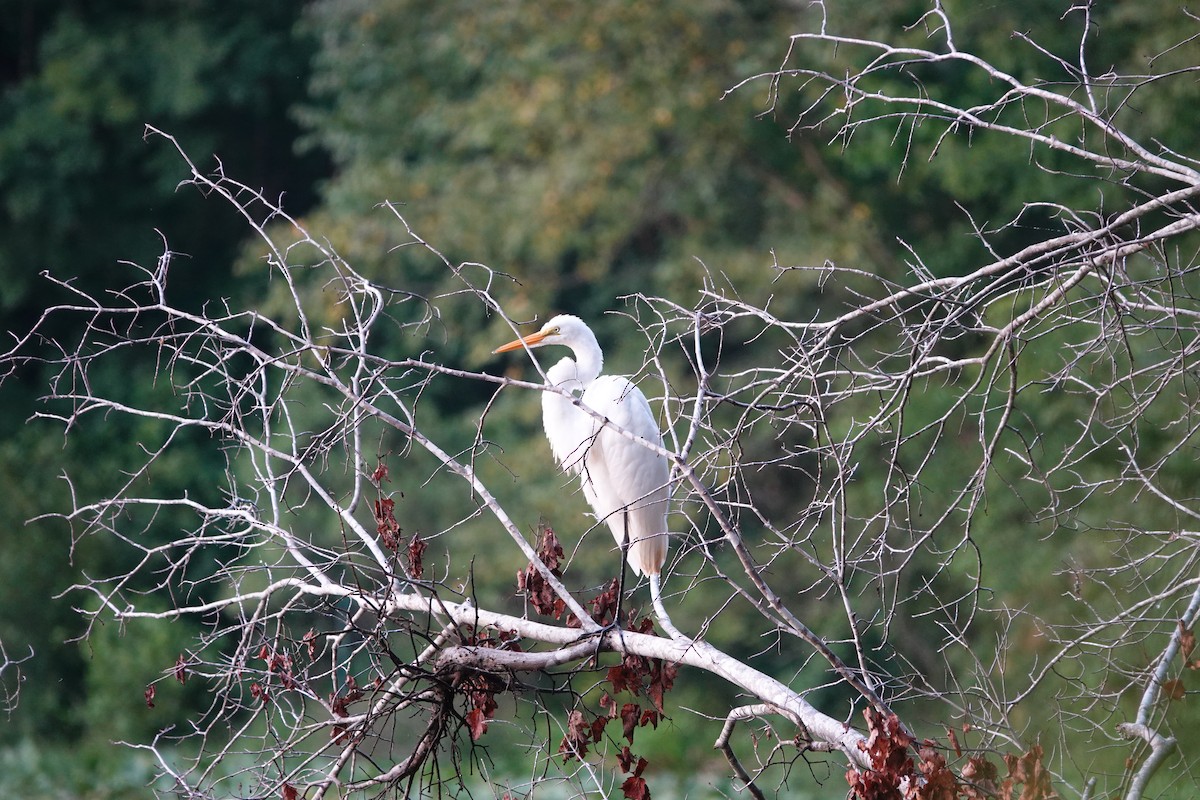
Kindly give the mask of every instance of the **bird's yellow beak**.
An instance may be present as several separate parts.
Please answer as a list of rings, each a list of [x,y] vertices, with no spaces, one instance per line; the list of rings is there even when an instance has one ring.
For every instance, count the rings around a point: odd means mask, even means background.
[[[543,341],[548,334],[542,331],[538,332],[502,345],[494,350],[492,354],[498,354],[535,346]]]

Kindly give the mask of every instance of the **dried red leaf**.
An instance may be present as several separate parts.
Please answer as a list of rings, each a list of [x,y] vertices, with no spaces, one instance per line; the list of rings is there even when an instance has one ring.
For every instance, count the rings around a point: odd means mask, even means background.
[[[620,663],[609,668],[606,677],[613,693],[627,691],[636,696],[645,692],[655,706],[659,718],[665,715],[664,700],[666,694],[672,687],[679,667],[675,664],[630,654],[626,654]]]
[[[896,788],[904,784],[915,786],[916,770],[908,749],[914,741],[904,730],[896,714],[884,715],[869,707],[864,712],[869,731],[868,740],[859,743],[859,748],[867,753],[872,769],[865,771],[849,770],[846,775],[851,788],[851,795],[862,800],[889,800],[900,797]]]
[[[348,676],[346,684],[346,692],[332,697],[330,702],[333,713],[339,717],[344,717],[349,716],[348,709],[348,705],[361,699],[365,696],[365,692],[357,686],[356,679],[352,676]]]
[[[630,800],[650,800],[651,794],[648,786],[646,782],[643,778],[636,776],[632,776],[625,781],[621,787],[624,797]]]
[[[311,659],[315,657],[315,644],[317,637],[315,630],[310,628],[303,638],[302,641],[307,647],[309,658]]]
[[[395,502],[390,498],[384,498],[374,501],[374,515],[377,525],[377,531],[388,549],[394,552],[399,549],[401,528],[394,515]]]
[[[606,716],[598,716],[591,722],[591,740],[598,743],[601,741],[605,727],[611,718]]]
[[[956,732],[947,726],[945,729],[952,748],[954,750],[956,757],[961,758],[963,754]]]
[[[187,666],[187,662],[182,652],[177,659],[174,670],[174,675],[181,685],[186,683],[188,677]]]
[[[859,785],[864,775],[856,769],[851,768],[846,771],[845,776],[848,784],[851,788],[851,797],[863,797],[859,789]]]
[[[991,800],[998,796],[998,771],[995,765],[982,756],[971,756],[961,771],[962,777],[966,780],[961,789],[965,800]]]
[[[266,661],[268,672],[280,674],[281,682],[285,689],[294,689],[297,685],[292,674],[292,659],[285,653],[271,650],[264,644],[258,653],[258,657]]]
[[[933,746],[924,746],[919,751],[920,760],[918,767],[923,779],[915,784],[909,783],[915,791],[916,800],[958,800],[958,785],[954,774],[947,768],[945,759]]]
[[[554,575],[560,575],[559,571],[561,562],[565,559],[564,551],[553,530],[549,525],[541,525],[542,533],[537,550],[539,558]]]
[[[1183,660],[1187,662],[1195,648],[1196,644],[1196,637],[1194,632],[1190,629],[1185,627],[1183,621],[1181,620],[1177,622],[1180,633],[1179,640]]]
[[[628,690],[636,694],[640,688],[640,676],[626,663],[631,659],[627,657],[622,663],[609,668],[606,678],[611,685],[614,693]]]
[[[256,682],[251,684],[250,689],[251,696],[255,699],[261,701],[264,705],[269,702],[268,688]]]
[[[144,694],[145,702],[148,708],[154,708],[155,706],[154,700],[156,693],[156,688],[152,683],[145,688]]]
[[[592,609],[592,618],[601,625],[607,625],[613,620],[617,612],[619,601],[618,589],[619,585],[618,579],[613,579],[609,585],[599,594],[590,601]]]
[[[456,686],[460,693],[465,696],[471,709],[465,717],[473,740],[477,740],[487,730],[487,722],[493,718],[498,707],[495,695],[505,689],[505,683],[498,677],[487,673],[465,670],[458,675]],[[464,638],[481,646],[505,648],[505,641],[492,642],[486,634],[469,634]]]
[[[587,722],[581,710],[575,709],[569,715],[566,734],[558,749],[558,753],[564,756],[568,760],[575,758],[583,758],[588,751],[589,743],[592,739],[592,728]]]
[[[665,713],[664,705],[665,695],[672,687],[678,671],[678,665],[676,664],[655,659],[652,666],[647,694],[661,715]]]
[[[419,535],[415,533],[409,543],[407,552],[409,564],[409,571],[413,578],[420,579],[423,575],[423,554],[427,548],[427,544]]]
[[[625,703],[622,707],[619,713],[622,723],[624,737],[632,744],[634,739],[634,732],[638,724],[640,708],[636,703]]]
[[[488,719],[492,718],[498,708],[498,704],[495,698],[494,690],[486,689],[480,689],[472,692],[470,695],[476,709],[480,710]]]
[[[473,741],[478,741],[486,731],[488,722],[487,718],[483,710],[479,708],[474,708],[466,715],[466,719],[471,737]]]
[[[1000,793],[1004,798],[1012,798],[1015,784],[1022,784],[1023,788],[1019,796],[1020,800],[1058,800],[1059,796],[1052,788],[1049,774],[1042,762],[1043,751],[1040,745],[1035,745],[1023,756],[1005,755],[1004,759],[1009,775],[1001,784]]]
[[[1167,698],[1174,701],[1181,700],[1186,696],[1186,688],[1182,681],[1178,679],[1169,679],[1162,682],[1162,689]]]
[[[297,790],[289,783],[284,783],[281,792],[282,800],[298,800],[299,795]]]
[[[389,480],[389,473],[388,468],[384,462],[380,461],[371,476],[372,481],[377,485],[384,481]]]
[[[639,721],[639,727],[644,727],[648,724],[652,725],[656,730],[660,716],[658,712],[652,709],[646,709],[642,711]]]
[[[552,616],[558,620],[565,609],[565,602],[559,597],[534,564],[530,562],[517,576],[518,591],[524,593],[535,610],[540,614]],[[559,565],[565,557],[561,546],[550,527],[544,525],[537,552],[540,559],[555,577],[561,575]]]
[[[530,564],[526,569],[525,579],[521,582],[521,588],[532,606],[537,613],[558,618],[557,610],[555,601],[557,597],[553,589],[541,574]]]

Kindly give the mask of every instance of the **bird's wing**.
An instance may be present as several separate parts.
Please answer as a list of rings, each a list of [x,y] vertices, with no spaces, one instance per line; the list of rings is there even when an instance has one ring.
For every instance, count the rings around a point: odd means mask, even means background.
[[[619,545],[624,541],[625,521],[629,522],[630,562],[637,572],[657,572],[666,554],[666,514],[669,467],[664,457],[593,418],[594,433],[587,455],[583,478],[586,491],[598,516],[608,524]],[[616,425],[654,444],[662,446],[662,437],[648,402],[642,392],[626,379],[614,376],[605,376],[595,380],[584,394],[583,402]]]
[[[653,413],[644,394],[626,378],[619,376],[601,376],[590,384],[583,396],[583,403],[619,426],[653,443],[662,445],[662,437]],[[651,452],[631,441],[630,445],[646,452]],[[594,426],[599,430],[600,422],[594,419]],[[629,441],[619,434],[615,434],[618,438]]]
[[[582,470],[587,450],[594,433],[591,417],[573,404],[571,399],[555,392],[543,392],[542,397],[544,430],[555,459],[563,468],[577,474]],[[565,357],[547,372],[548,383],[576,394],[582,394],[583,386],[577,377],[575,362]]]

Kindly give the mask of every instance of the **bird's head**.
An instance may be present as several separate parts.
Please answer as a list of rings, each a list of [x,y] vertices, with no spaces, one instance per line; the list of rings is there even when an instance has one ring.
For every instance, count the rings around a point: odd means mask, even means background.
[[[594,343],[595,337],[585,323],[574,315],[559,315],[552,318],[537,332],[502,345],[492,352],[496,354],[517,350],[525,347],[532,348],[556,344],[570,347],[590,341]]]

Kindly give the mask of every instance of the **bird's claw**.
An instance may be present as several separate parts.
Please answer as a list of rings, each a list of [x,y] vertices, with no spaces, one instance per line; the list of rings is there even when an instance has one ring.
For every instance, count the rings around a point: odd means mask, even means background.
[[[593,656],[593,660],[598,664],[600,655],[605,642],[609,634],[615,629],[621,644],[620,648],[623,652],[626,647],[623,635],[624,629],[620,624],[619,620],[613,620],[593,630],[587,631],[581,634],[578,641],[583,641],[594,637],[596,640],[596,647]]]

